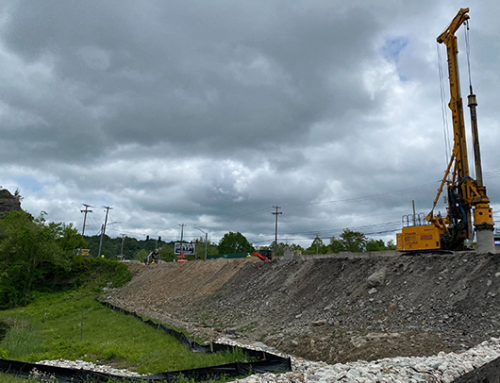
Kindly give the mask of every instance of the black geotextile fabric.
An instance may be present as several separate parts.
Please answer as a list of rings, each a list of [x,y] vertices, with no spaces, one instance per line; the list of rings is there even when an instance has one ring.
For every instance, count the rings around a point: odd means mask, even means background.
[[[136,382],[147,381],[153,382],[172,381],[180,377],[190,378],[196,381],[203,381],[224,376],[232,377],[243,376],[253,373],[278,372],[291,371],[290,359],[278,358],[282,360],[270,361],[265,361],[249,363],[234,363],[204,368],[161,373],[159,374],[136,377],[124,377],[110,374],[78,369],[51,366],[0,359],[0,371],[6,373],[25,378],[31,377],[47,379],[43,381],[52,381],[48,379],[54,379],[61,383],[69,383],[106,382],[112,378],[116,381]]]
[[[270,353],[242,348],[245,354],[258,361],[244,363],[240,362],[197,369],[177,371],[137,377],[125,377],[85,370],[50,366],[0,359],[0,371],[26,378],[30,376],[52,376],[60,383],[85,383],[89,381],[106,382],[111,378],[117,381],[128,381],[133,382],[148,381],[155,382],[175,380],[181,376],[198,381],[213,379],[223,376],[235,377],[247,375],[251,373],[282,372],[291,371],[291,358],[284,358]],[[189,347],[196,352],[208,353],[235,350],[234,346],[215,343],[208,345],[201,345],[191,340],[182,333],[153,322],[149,320],[144,321],[142,317],[136,313],[102,302],[107,307],[136,317],[147,324],[165,332],[179,340],[183,344]]]
[[[500,358],[496,358],[490,362],[485,364],[482,366],[469,372],[454,380],[452,383],[500,383]]]

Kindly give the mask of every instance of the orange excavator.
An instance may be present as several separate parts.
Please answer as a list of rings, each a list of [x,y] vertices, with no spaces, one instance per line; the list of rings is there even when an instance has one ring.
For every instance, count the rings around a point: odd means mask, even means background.
[[[178,263],[182,263],[187,262],[187,260],[184,253],[182,251],[176,258],[176,262]]]
[[[264,261],[264,262],[268,262],[269,260],[268,258],[255,251],[252,254],[252,255],[257,257]]]

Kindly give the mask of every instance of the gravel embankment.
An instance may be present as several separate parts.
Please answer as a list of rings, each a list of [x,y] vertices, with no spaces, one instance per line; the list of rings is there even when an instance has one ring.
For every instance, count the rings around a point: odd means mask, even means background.
[[[315,362],[291,356],[293,371],[283,374],[257,374],[235,381],[242,383],[267,383],[271,382],[284,383],[310,382],[319,383],[335,382],[354,383],[398,383],[402,382],[415,383],[423,382],[434,383],[450,383],[457,378],[495,359],[500,357],[500,338],[493,338],[461,353],[442,353],[429,357],[407,357],[387,358],[369,362],[363,361],[332,365],[322,362]],[[137,373],[125,370],[120,370],[105,366],[81,361],[54,360],[38,362],[42,364],[97,371],[116,375],[138,377]],[[263,345],[260,347],[243,345],[223,337],[218,342],[260,350],[273,351]]]

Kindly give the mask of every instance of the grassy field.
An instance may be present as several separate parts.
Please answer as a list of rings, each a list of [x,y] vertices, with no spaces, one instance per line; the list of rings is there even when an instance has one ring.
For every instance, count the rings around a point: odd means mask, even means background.
[[[0,320],[9,326],[4,338],[0,343],[0,353],[3,358],[29,362],[34,362],[47,359],[76,359],[109,365],[118,368],[127,368],[142,374],[152,374],[162,372],[198,368],[246,360],[244,354],[240,351],[212,354],[192,353],[190,349],[180,344],[172,337],[143,323],[138,319],[106,308],[95,301],[96,293],[89,290],[80,290],[71,292],[40,295],[35,302],[25,307],[0,312]],[[2,382],[9,381],[0,376]]]

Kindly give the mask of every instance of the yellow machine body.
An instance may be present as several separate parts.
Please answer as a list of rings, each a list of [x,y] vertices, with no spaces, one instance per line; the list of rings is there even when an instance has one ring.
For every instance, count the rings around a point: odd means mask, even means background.
[[[440,239],[440,233],[438,228],[432,225],[424,225],[418,226],[404,227],[401,233],[397,234],[397,251],[403,251],[432,250],[441,248]]]

